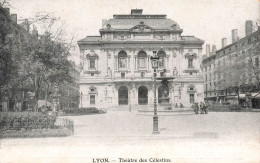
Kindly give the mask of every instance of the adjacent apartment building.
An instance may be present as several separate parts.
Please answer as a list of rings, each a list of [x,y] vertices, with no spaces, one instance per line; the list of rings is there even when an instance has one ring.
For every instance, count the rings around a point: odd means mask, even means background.
[[[217,50],[214,48],[210,53],[210,46],[206,44],[206,54],[207,56],[203,58],[202,64],[204,79],[204,91],[205,100],[215,103],[240,104],[247,103],[255,108],[259,108],[260,101],[260,97],[259,93],[260,89],[260,73],[259,69],[260,47],[259,43],[260,41],[260,28],[253,30],[253,21],[246,21],[245,26],[245,37],[239,39],[237,34],[238,30],[236,29],[232,30],[232,43],[227,46],[227,39],[225,38],[222,39],[222,45],[221,49]]]
[[[166,15],[147,15],[142,13],[142,9],[132,9],[131,14],[123,15],[113,15],[113,18],[108,20],[102,20],[102,26],[99,30],[100,35],[96,36],[88,36],[78,41],[78,45],[80,49],[81,70],[79,83],[80,87],[81,101],[80,106],[85,107],[93,106],[98,107],[109,107],[125,109],[129,107],[136,108],[144,108],[151,107],[154,99],[153,92],[153,71],[150,58],[153,54],[155,50],[159,57],[159,66],[157,76],[162,76],[166,69],[166,76],[176,78],[168,82],[170,102],[173,106],[179,106],[181,102],[185,107],[189,107],[193,102],[204,101],[203,86],[203,78],[200,66],[202,59],[202,46],[205,41],[193,36],[182,36],[183,30],[175,20],[168,19]],[[159,100],[162,95],[161,81],[157,81],[157,97]]]

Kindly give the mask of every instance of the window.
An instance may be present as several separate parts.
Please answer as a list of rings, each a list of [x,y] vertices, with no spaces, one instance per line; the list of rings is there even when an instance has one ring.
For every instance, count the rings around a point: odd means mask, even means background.
[[[160,72],[160,77],[163,77],[164,76],[164,72]]]
[[[194,89],[195,91],[194,86],[190,86],[189,89],[190,91],[194,91]]]
[[[194,94],[190,94],[190,103],[193,103],[195,101]]]
[[[91,76],[94,76],[94,73],[91,73]]]
[[[91,105],[95,104],[95,95],[90,95],[90,103]]]
[[[251,38],[248,39],[248,44],[251,44]]]
[[[91,49],[90,54],[89,52],[86,56],[87,61],[88,59],[88,69],[92,70],[95,69],[96,69],[96,63],[98,63],[99,56],[92,50]]]
[[[118,55],[118,65],[119,69],[122,68],[127,68],[127,53],[124,51],[120,51]]]
[[[145,72],[141,72],[140,74],[142,78],[145,76]]]
[[[259,67],[259,58],[257,58],[259,57],[255,58],[255,66]]]
[[[139,52],[138,53],[138,67],[141,68],[146,68],[147,66],[147,56],[146,52],[142,51],[141,51]]]
[[[93,95],[93,94],[97,94],[97,92],[96,87],[91,86],[89,89],[89,93]]]
[[[188,59],[188,68],[193,68],[193,59]]]
[[[209,65],[209,72],[211,69],[211,65]]]
[[[160,51],[158,52],[159,62],[159,68],[165,68],[165,61],[166,53],[164,51]]]
[[[193,73],[191,72],[188,74],[193,75]]]
[[[121,73],[121,77],[124,78],[125,78],[125,73]]]
[[[91,69],[95,69],[95,60],[91,59],[90,60],[90,67]]]

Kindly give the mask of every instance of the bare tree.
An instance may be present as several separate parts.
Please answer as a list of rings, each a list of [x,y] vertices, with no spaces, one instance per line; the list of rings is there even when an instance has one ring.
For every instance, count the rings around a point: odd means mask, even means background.
[[[0,6],[3,7],[10,7],[11,6],[10,1],[11,0],[0,0]]]

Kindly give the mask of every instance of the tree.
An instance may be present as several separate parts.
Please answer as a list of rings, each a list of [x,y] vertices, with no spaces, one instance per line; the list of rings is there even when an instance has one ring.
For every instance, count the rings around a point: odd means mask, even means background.
[[[0,0],[0,5],[1,7],[8,6],[12,6],[10,4],[10,0]]]
[[[37,110],[38,107],[37,104],[38,99],[41,92],[45,93],[46,99],[45,97],[46,102],[47,100],[49,89],[52,85],[57,84],[57,85],[68,82],[73,82],[73,79],[70,73],[72,66],[71,62],[67,60],[71,50],[72,46],[71,42],[67,43],[64,38],[64,29],[62,25],[55,28],[54,27],[58,21],[58,19],[47,14],[48,15],[38,15],[31,19],[25,21],[30,24],[36,24],[38,23],[44,26],[44,33],[39,36],[36,32],[35,34],[27,33],[27,37],[23,37],[19,39],[21,37],[15,37],[6,44],[4,49],[6,50],[7,56],[11,56],[7,63],[4,65],[9,65],[8,69],[5,70],[7,76],[8,74],[9,76],[8,80],[4,81],[1,87],[5,94],[8,94],[10,100],[11,108],[14,108],[15,100],[15,96],[22,89],[24,89],[24,85],[29,85],[29,91],[34,92],[35,105],[34,109]]]
[[[31,80],[34,86],[34,90],[36,102],[35,109],[37,109],[37,101],[39,100],[39,96],[41,92],[45,92],[45,99],[47,104],[48,93],[50,86],[57,84],[57,85],[68,82],[73,82],[73,79],[70,73],[70,69],[72,68],[72,64],[66,59],[70,54],[71,44],[64,42],[62,38],[63,30],[61,27],[55,33],[51,33],[51,29],[53,24],[56,19],[51,19],[50,23],[46,32],[42,35],[40,37],[37,41],[33,42],[26,46],[25,50],[28,55],[26,58],[30,58],[24,65],[27,73]],[[28,62],[30,63],[28,66]],[[43,20],[46,21],[46,19]]]

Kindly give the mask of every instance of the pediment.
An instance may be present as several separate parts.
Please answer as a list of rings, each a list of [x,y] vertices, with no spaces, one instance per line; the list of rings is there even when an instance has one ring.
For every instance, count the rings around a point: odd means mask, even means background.
[[[196,59],[197,58],[197,54],[195,53],[187,53],[186,55],[185,53],[185,58],[190,59]]]
[[[99,59],[99,56],[93,51],[89,51],[91,52],[87,54],[86,57],[88,59]]]
[[[130,29],[130,32],[150,32],[154,31],[154,29],[147,25],[146,26],[142,20],[140,23],[141,24],[139,24],[135,26]]]

